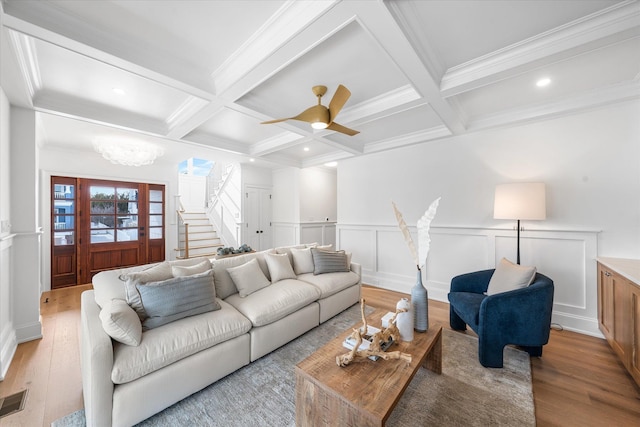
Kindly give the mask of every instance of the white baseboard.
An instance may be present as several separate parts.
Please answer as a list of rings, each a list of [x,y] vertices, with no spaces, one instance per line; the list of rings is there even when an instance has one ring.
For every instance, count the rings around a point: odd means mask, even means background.
[[[26,325],[22,326],[16,329],[15,333],[18,344],[42,338],[42,325],[40,321]]]

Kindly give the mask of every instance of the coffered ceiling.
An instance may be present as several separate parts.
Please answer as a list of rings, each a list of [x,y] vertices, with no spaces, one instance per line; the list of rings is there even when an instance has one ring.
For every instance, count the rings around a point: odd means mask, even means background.
[[[2,0],[2,86],[13,104],[40,111],[46,144],[80,150],[92,150],[91,137],[116,137],[118,132],[168,144],[196,144],[255,159],[266,166],[308,166],[489,128],[553,117],[640,97],[640,3],[636,1],[543,1],[399,1],[389,0],[299,1],[76,1]],[[293,116],[318,102],[310,89],[316,84],[329,87],[322,104],[327,105],[339,83],[353,92],[336,122],[361,132],[352,137],[326,130],[312,130],[308,123],[291,121],[262,126],[261,121]],[[549,86],[536,87],[540,78],[550,78]]]

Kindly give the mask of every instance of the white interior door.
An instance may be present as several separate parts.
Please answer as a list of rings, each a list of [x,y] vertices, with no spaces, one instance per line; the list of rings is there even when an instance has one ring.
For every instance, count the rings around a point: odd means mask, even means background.
[[[247,186],[245,196],[245,214],[246,226],[245,224],[246,236],[244,241],[256,251],[270,248],[272,243],[271,224],[271,191],[267,188],[253,187]]]

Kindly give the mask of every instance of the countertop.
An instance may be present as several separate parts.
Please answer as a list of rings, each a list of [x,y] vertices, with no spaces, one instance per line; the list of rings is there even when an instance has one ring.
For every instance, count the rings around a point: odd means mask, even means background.
[[[610,258],[606,257],[599,257],[595,260],[603,265],[613,270],[624,277],[640,286],[640,260],[636,259]]]

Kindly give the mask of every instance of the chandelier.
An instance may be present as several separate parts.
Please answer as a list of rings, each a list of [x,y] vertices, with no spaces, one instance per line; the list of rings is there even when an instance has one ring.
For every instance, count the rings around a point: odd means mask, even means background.
[[[93,142],[95,150],[112,163],[130,166],[140,166],[152,164],[156,158],[161,156],[165,153],[163,149],[151,143],[140,141],[119,141],[108,139],[110,140],[101,140]]]

